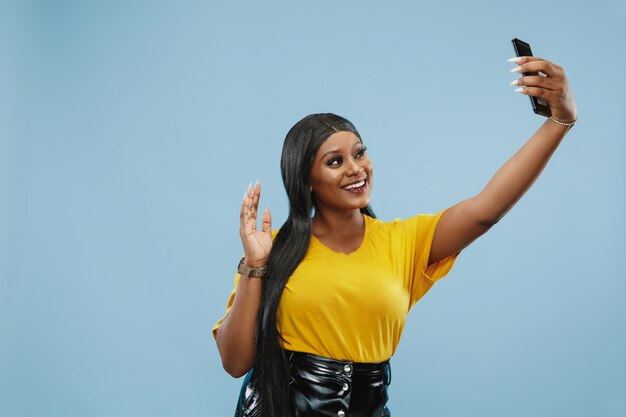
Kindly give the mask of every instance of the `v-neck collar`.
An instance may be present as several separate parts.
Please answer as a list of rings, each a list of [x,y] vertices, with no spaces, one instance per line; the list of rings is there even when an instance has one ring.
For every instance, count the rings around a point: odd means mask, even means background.
[[[349,253],[339,252],[332,249],[319,240],[317,237],[312,234],[312,241],[316,243],[320,248],[327,252],[340,256],[350,256],[355,255],[360,252],[364,250],[367,245],[369,240],[370,230],[370,220],[369,216],[362,214],[364,222],[364,231],[363,238],[358,248],[353,251]]]

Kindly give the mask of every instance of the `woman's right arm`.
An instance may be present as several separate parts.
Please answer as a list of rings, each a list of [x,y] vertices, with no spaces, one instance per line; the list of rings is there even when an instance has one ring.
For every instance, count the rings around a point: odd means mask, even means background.
[[[240,276],[239,283],[230,311],[223,320],[217,332],[216,341],[224,369],[232,376],[237,378],[243,375],[252,368],[254,362],[255,340],[256,323],[260,302],[262,281],[258,278],[252,278]]]
[[[239,281],[231,309],[222,322],[217,332],[216,341],[224,369],[234,377],[240,377],[250,370],[254,363],[256,325],[262,289],[262,278],[252,278],[245,276],[240,276]],[[242,204],[240,218],[240,234],[244,250],[244,265],[254,268],[260,268],[266,265],[272,245],[271,224],[271,215],[268,209],[263,212],[261,230],[257,230],[257,213],[260,196],[260,185],[257,181],[254,187],[250,186],[245,194]]]

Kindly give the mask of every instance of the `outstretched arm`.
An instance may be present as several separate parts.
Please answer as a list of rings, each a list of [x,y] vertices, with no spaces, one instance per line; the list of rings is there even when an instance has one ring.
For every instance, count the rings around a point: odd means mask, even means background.
[[[459,252],[487,231],[507,213],[531,186],[538,177],[565,135],[570,128],[548,119],[520,150],[503,165],[480,193],[447,209],[440,219],[434,236],[429,260],[429,264],[433,263]],[[517,72],[527,72],[538,71],[546,75],[526,76],[519,78],[517,85],[522,86],[519,90],[522,94],[543,98],[549,104],[553,117],[559,121],[570,122],[576,120],[576,105],[566,77],[562,68],[546,60],[530,57],[523,57],[518,60]]]

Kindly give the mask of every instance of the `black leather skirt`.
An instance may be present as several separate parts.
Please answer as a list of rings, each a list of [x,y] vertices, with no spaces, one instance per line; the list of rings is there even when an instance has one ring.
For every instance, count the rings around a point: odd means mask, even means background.
[[[286,351],[289,362],[291,379],[289,385],[292,413],[292,417],[387,417],[391,416],[386,404],[388,400],[387,388],[391,381],[391,373],[389,361],[377,363],[358,363],[347,361],[341,361],[305,353]],[[258,417],[261,413],[258,394],[254,386],[253,370],[245,377],[236,412],[234,417]]]

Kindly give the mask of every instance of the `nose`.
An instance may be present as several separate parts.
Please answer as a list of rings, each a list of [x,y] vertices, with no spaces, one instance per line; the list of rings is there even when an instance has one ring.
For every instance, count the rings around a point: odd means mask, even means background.
[[[350,158],[348,162],[349,163],[345,163],[347,174],[348,176],[352,176],[357,175],[364,171],[364,169],[355,159],[351,158]]]

